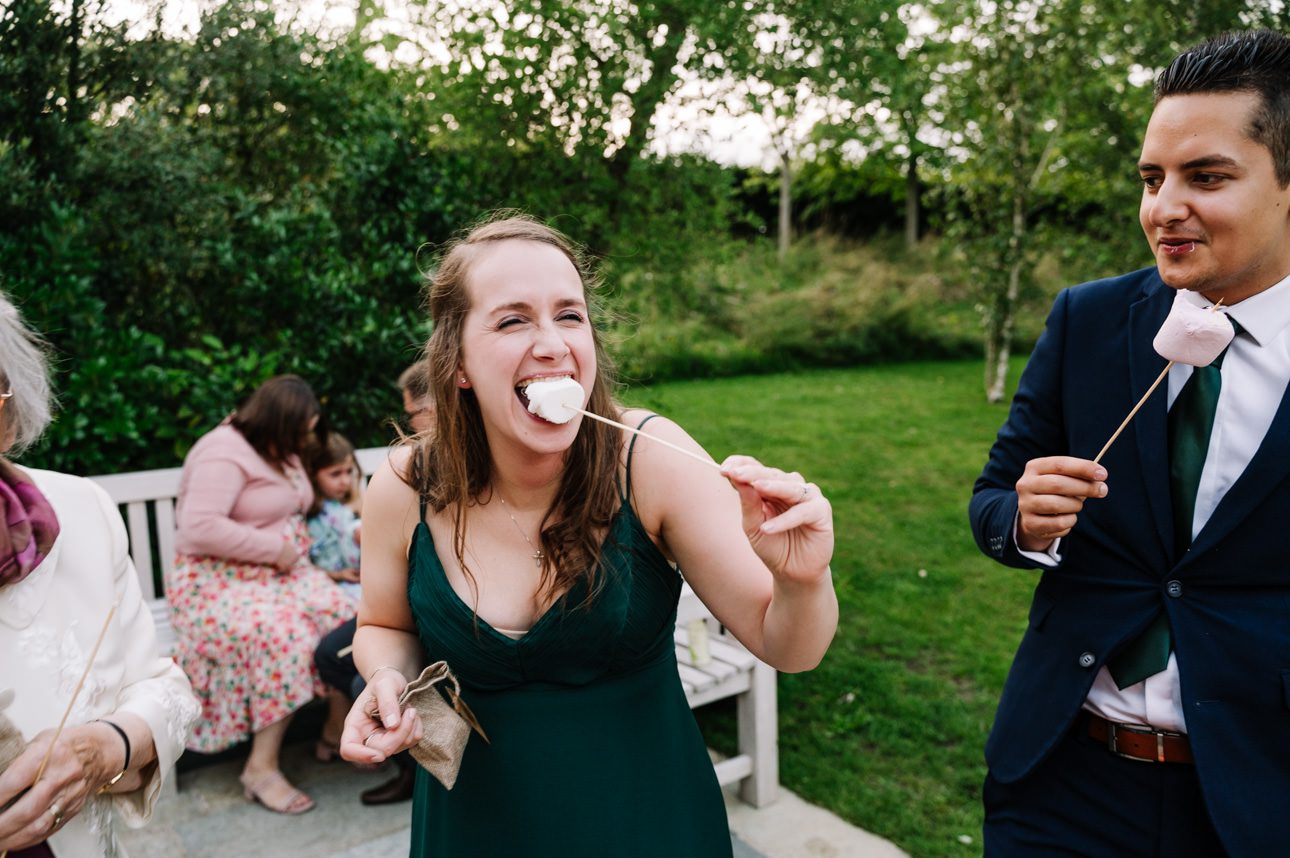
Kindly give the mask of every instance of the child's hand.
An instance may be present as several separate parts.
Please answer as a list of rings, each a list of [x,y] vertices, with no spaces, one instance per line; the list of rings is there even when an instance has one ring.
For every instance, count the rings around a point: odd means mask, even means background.
[[[349,568],[333,572],[329,571],[328,574],[331,579],[337,583],[344,582],[358,583],[360,579],[359,568]]]

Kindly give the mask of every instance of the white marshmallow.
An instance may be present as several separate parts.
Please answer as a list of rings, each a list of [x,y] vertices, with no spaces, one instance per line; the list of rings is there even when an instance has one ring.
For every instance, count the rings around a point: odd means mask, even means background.
[[[550,422],[560,424],[566,423],[576,415],[576,409],[582,409],[585,399],[585,393],[581,385],[570,377],[545,381],[536,381],[529,384],[525,390],[528,401],[528,411]]]
[[[1157,353],[1169,360],[1198,367],[1210,365],[1230,343],[1235,335],[1235,329],[1223,313],[1195,306],[1181,291],[1176,293],[1173,305],[1168,316],[1155,337],[1153,345]]]

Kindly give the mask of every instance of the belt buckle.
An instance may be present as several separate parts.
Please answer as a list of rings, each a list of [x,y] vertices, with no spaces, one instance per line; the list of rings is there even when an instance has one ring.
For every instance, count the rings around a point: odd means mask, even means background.
[[[1166,762],[1164,741],[1166,737],[1182,736],[1181,734],[1157,730],[1146,727],[1107,720],[1108,732],[1106,744],[1109,751],[1114,754],[1123,758],[1143,762]],[[1119,750],[1117,737],[1120,730],[1138,735],[1155,736],[1156,756],[1154,760],[1145,757],[1133,755]]]

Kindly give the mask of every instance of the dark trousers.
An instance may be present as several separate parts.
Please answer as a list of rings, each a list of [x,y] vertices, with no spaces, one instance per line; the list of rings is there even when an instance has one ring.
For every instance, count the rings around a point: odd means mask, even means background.
[[[1017,856],[1086,856],[1100,858],[1217,858],[1226,856],[1205,807],[1194,765],[1146,762],[1118,757],[1086,734],[1082,718],[1077,725],[1035,770],[1018,782],[1003,785],[987,774],[983,795],[986,815],[984,827],[984,853],[987,858],[1013,858]]]
[[[21,850],[12,851],[8,852],[9,858],[56,858],[46,840],[34,846],[25,848]]]
[[[365,683],[358,672],[351,653],[341,656],[338,651],[352,646],[356,628],[356,618],[347,621],[323,637],[316,649],[314,655],[315,664],[323,681],[328,685],[344,693],[352,700],[356,699],[365,687]]]
[[[338,651],[352,646],[356,628],[356,619],[350,619],[323,637],[314,653],[314,659],[321,678],[330,686],[343,692],[353,701],[365,689],[365,682],[357,670],[351,653],[341,656]],[[409,768],[416,764],[406,751],[395,755],[392,759],[401,768]]]

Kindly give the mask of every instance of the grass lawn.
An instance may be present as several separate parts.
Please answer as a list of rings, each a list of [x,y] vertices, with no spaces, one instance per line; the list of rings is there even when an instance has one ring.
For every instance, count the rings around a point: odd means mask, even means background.
[[[1034,577],[987,561],[975,548],[966,519],[966,503],[1006,409],[983,401],[980,361],[955,363],[918,363],[667,384],[628,391],[623,400],[675,418],[719,460],[734,451],[753,455],[770,464],[799,471],[822,486],[834,507],[838,541],[833,566],[842,611],[839,632],[821,667],[810,673],[779,678],[781,780],[788,788],[864,828],[891,839],[915,857],[980,855],[982,749],[1011,657],[1023,631]],[[700,713],[705,732],[716,746],[733,747],[733,706]]]

